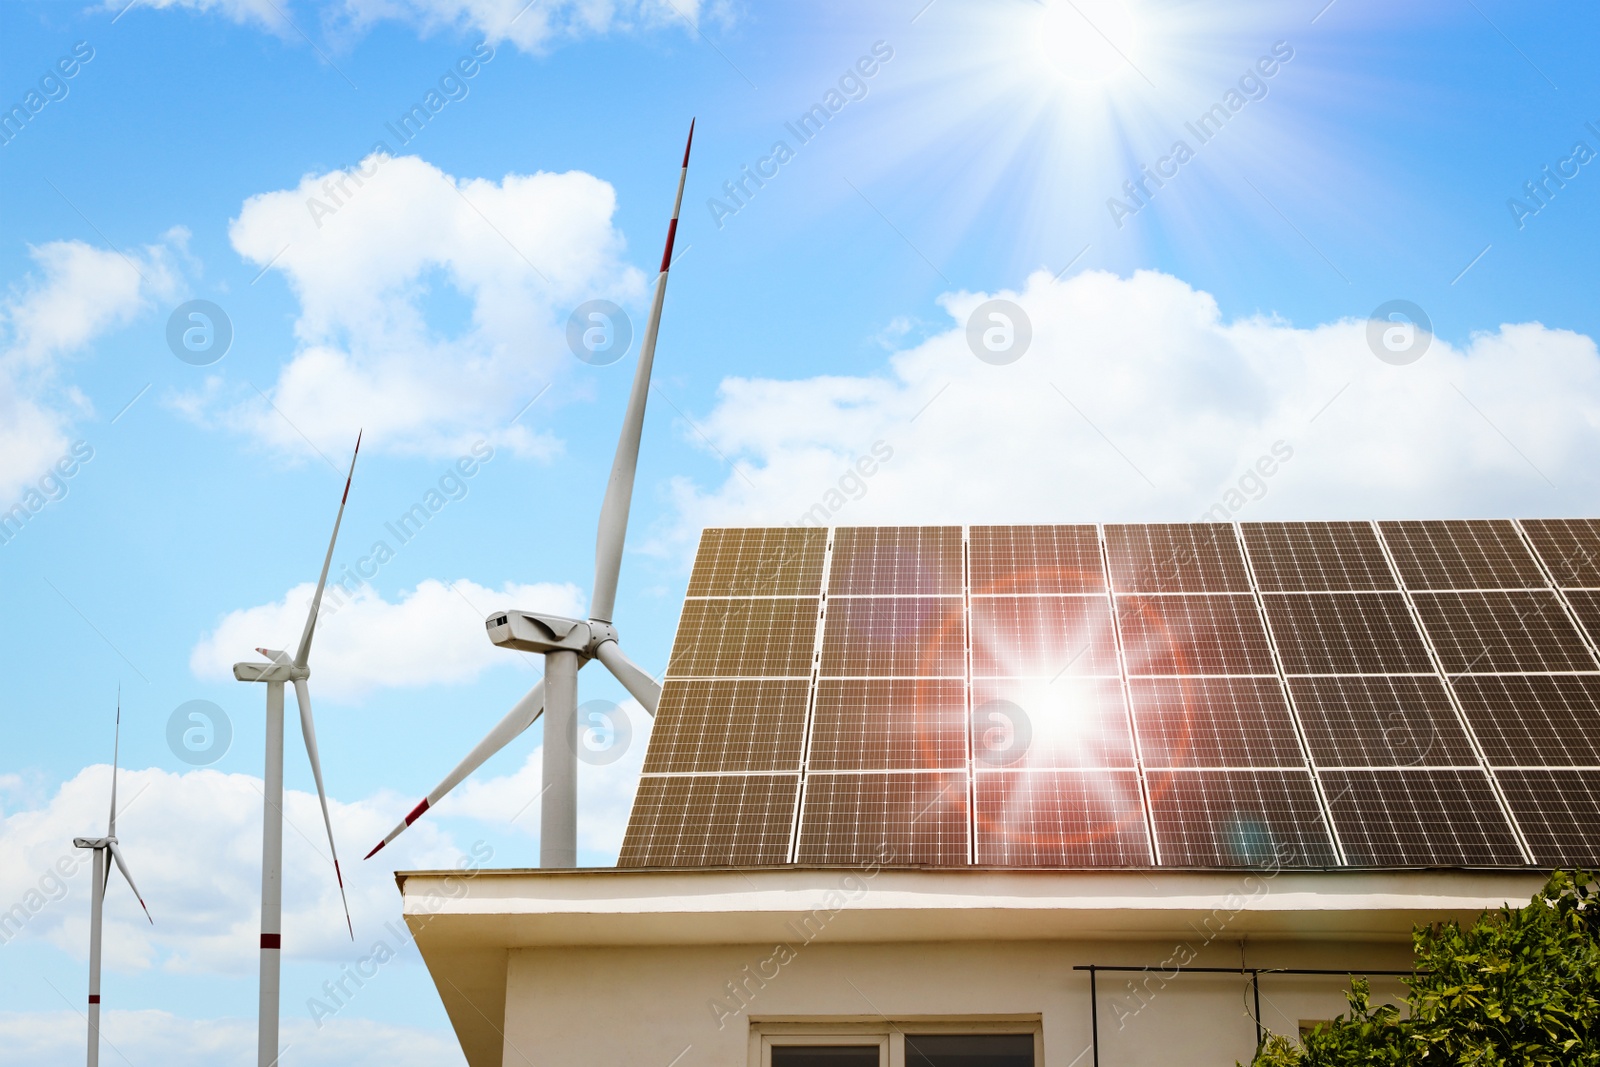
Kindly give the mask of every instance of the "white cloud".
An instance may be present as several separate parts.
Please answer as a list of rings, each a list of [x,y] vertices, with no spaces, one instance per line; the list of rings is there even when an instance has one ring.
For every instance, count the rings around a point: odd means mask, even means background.
[[[343,449],[358,425],[374,448],[411,454],[456,455],[480,438],[530,456],[548,457],[560,446],[510,419],[564,366],[575,364],[565,342],[566,321],[575,305],[601,296],[624,304],[644,294],[644,276],[622,262],[623,238],[611,223],[616,197],[610,185],[585,173],[508,175],[501,181],[453,178],[418,158],[373,155],[358,170],[306,176],[296,187],[249,198],[229,228],[233,246],[244,258],[282,274],[300,302],[295,352],[269,391],[270,405],[241,384],[228,391],[216,384],[176,401],[180,411],[225,423],[275,448],[304,454],[307,437],[323,449]],[[452,310],[456,297],[467,306],[464,313]]]
[[[256,1022],[252,1019],[226,1018],[194,1019],[163,1012],[106,1010],[102,1018],[102,1062],[118,1062],[118,1053],[132,1063],[159,1063],[169,1067],[247,1067],[256,1063]],[[386,1024],[367,1019],[335,1017],[318,1029],[310,1020],[292,1013],[282,1023],[281,1046],[294,1049],[292,1062],[305,1067],[445,1067],[466,1063],[452,1034]],[[0,1064],[33,1067],[75,1067],[83,1061],[85,1035],[82,1017],[73,1012],[0,1013]]]
[[[0,507],[8,506],[17,493],[40,477],[67,452],[73,419],[91,414],[91,405],[80,392],[57,381],[61,362],[80,353],[105,333],[129,323],[155,300],[172,296],[177,284],[173,253],[182,251],[189,234],[180,228],[165,234],[160,242],[126,256],[75,240],[55,241],[29,248],[35,269],[0,301],[0,459]]]
[[[561,41],[611,33],[658,29],[674,26],[691,33],[710,8],[725,18],[724,5],[707,5],[701,0],[520,0],[335,0],[316,9],[324,21],[349,31],[362,32],[379,22],[392,21],[410,25],[422,36],[442,31],[475,34],[494,44],[508,40],[525,52],[542,53]],[[290,18],[310,20],[316,16],[302,12],[299,5],[261,0],[134,0],[141,6],[161,10],[174,9],[217,14],[239,24],[254,25],[285,38],[295,34]],[[127,0],[104,0],[106,9],[122,10]]]
[[[966,319],[989,294],[952,293],[941,301],[955,324],[891,358],[880,375],[789,380],[727,378],[710,413],[696,420],[717,450],[738,462],[749,479],[731,472],[719,486],[677,482],[674,526],[657,532],[657,551],[680,551],[707,524],[791,524],[809,513],[832,524],[1192,520],[1226,498],[1236,519],[1588,513],[1600,484],[1600,364],[1592,338],[1534,323],[1503,326],[1456,347],[1436,337],[1421,360],[1401,367],[1381,362],[1366,345],[1366,321],[1351,319],[1305,329],[1263,316],[1224,321],[1213,298],[1167,275],[1144,271],[1127,278],[1091,271],[1060,282],[1036,273],[1020,293],[995,294],[1021,303],[1032,322],[1032,344],[1018,361],[999,367],[976,359],[966,341]],[[1270,477],[1249,479],[1250,468],[1280,440],[1294,453]],[[867,478],[852,468],[876,441],[893,454]]]
[[[330,584],[318,622],[312,662],[312,697],[353,702],[374,689],[470,682],[488,668],[514,665],[517,657],[489,643],[482,624],[490,611],[508,606],[581,618],[584,602],[582,594],[573,584],[507,584],[497,591],[463,579],[448,583],[429,578],[392,604],[369,586],[361,586],[353,596],[342,595]],[[197,677],[209,680],[230,680],[234,662],[260,659],[256,647],[295,650],[315,591],[315,583],[304,583],[289,590],[281,601],[229,612],[191,651],[190,668]]]

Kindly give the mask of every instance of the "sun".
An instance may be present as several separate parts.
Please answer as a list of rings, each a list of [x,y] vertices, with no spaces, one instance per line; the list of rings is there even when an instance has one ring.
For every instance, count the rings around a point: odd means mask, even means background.
[[[1101,83],[1121,75],[1135,74],[1140,35],[1135,13],[1121,0],[1051,0],[1038,15],[1029,35],[1036,63],[1045,75],[1080,83]]]

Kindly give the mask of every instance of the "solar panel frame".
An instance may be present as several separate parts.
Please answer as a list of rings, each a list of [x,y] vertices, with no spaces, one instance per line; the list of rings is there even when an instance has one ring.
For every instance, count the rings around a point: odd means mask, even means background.
[[[1437,652],[1447,675],[1474,673],[1569,673],[1600,670],[1600,664],[1552,589],[1510,591],[1416,592],[1411,594],[1426,633]]]
[[[716,596],[746,598],[758,596],[810,597],[820,595],[822,559],[828,531],[817,528],[727,528],[707,528],[702,535],[685,596],[694,598]]]
[[[742,774],[738,775],[642,775],[618,859],[618,867],[757,865],[781,864],[787,860],[798,774]]]
[[[1502,766],[1600,766],[1600,674],[1581,675],[1462,675],[1452,680],[1455,692],[1490,765]]]
[[[1319,772],[1346,857],[1355,866],[1519,866],[1524,860],[1515,831],[1497,802],[1491,778],[1481,768],[1413,768],[1401,769],[1326,770]]]
[[[970,593],[975,598],[991,595],[1054,594],[1104,594],[1107,582],[1097,526],[1090,524],[1054,526],[1044,525],[972,526],[968,530]]]
[[[1118,595],[1116,613],[1128,676],[1187,675],[1277,675],[1268,637],[1253,596],[1247,589],[1244,593],[1152,595]]]
[[[1404,585],[1414,591],[1450,589],[1535,589],[1547,587],[1545,577],[1511,520],[1426,520],[1422,521],[1385,521],[1377,523]]]
[[[738,771],[799,772],[803,750],[806,713],[811,691],[809,679],[711,679],[667,678],[663,684],[643,768],[644,773],[712,773]]]
[[[1261,593],[1299,592],[1390,591],[1399,588],[1370,522],[1249,522],[1238,526],[1253,575]]]
[[[1558,587],[1600,589],[1600,519],[1543,519],[1519,520],[1518,524],[1554,582]]]
[[[1116,593],[1249,593],[1253,588],[1231,523],[1195,523],[1150,525],[1138,524],[1106,524],[1103,529],[1109,578]]]
[[[1600,767],[1505,770],[1498,772],[1499,783],[1538,866],[1593,869],[1600,864],[1600,820],[1595,814],[1600,808]]]
[[[1326,868],[1338,865],[1338,854],[1312,775],[1307,769],[1260,769],[1242,770],[1146,770],[1150,807],[1161,865],[1222,868],[1278,866]],[[1224,814],[1241,818],[1235,829],[1218,834]]]
[[[1247,677],[1131,678],[1128,688],[1133,718],[1137,728],[1142,766],[1153,769],[1196,768],[1305,767],[1305,755],[1279,678],[1257,676]],[[1224,723],[1237,727],[1233,730],[1222,729]]]
[[[1287,679],[1314,766],[1321,767],[1398,767],[1432,765],[1477,767],[1481,765],[1471,739],[1463,728],[1446,685],[1437,674],[1369,676],[1302,676]]]
[[[1153,864],[1153,856],[1138,774],[1132,769],[1110,771],[1068,770],[979,771],[974,778],[976,801],[974,813],[976,863],[989,866],[1125,867]],[[1042,793],[1053,802],[1035,803]]]
[[[796,858],[799,863],[834,864],[880,863],[885,865],[964,866],[970,858],[969,776],[964,768],[953,772],[809,772],[800,815]],[[862,817],[866,811],[879,817]]]
[[[829,597],[819,665],[821,677],[965,677],[965,612],[962,597]]]
[[[686,599],[667,672],[667,677],[702,678],[810,676],[816,621],[820,606],[818,598],[768,598]]]
[[[963,596],[965,585],[962,526],[936,526],[932,527],[842,527],[833,529],[827,594],[830,598],[846,596]]]
[[[817,680],[806,766],[815,770],[859,770],[964,769],[967,763],[968,727],[967,688],[964,679],[839,679],[822,677]],[[911,708],[909,716],[900,709]]]
[[[1303,593],[1264,593],[1262,599],[1271,633],[1287,675],[1324,674],[1401,674],[1432,673],[1433,667],[1422,637],[1402,594],[1385,592],[1327,594]]]
[[[1090,595],[972,598],[969,609],[971,621],[972,672],[978,677],[1056,677],[1064,673],[1116,677],[1120,674],[1111,608],[1106,595]],[[1032,644],[1019,654],[1017,647]]]

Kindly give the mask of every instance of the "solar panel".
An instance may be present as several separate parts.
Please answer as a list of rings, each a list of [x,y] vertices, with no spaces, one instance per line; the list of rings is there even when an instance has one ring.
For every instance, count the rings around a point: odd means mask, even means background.
[[[966,687],[961,679],[821,679],[817,685],[808,766],[817,770],[876,770],[966,767],[968,726]]]
[[[1563,594],[1592,643],[1600,646],[1600,591],[1569,591]]]
[[[1103,593],[1107,585],[1098,531],[1094,525],[1069,526],[972,526],[969,538],[972,595]]]
[[[1116,610],[1129,675],[1232,674],[1276,675],[1276,667],[1254,598],[1248,595],[1118,596]]]
[[[1240,529],[1259,588],[1265,592],[1317,592],[1397,589],[1397,585],[1374,529],[1368,522],[1285,522],[1281,523],[1244,523]]]
[[[1104,528],[1108,563],[1114,589],[1120,592],[1160,593],[1169,592],[1250,592],[1251,584],[1232,525],[1216,523],[1160,525],[1108,525]]]
[[[963,677],[965,673],[965,625],[962,599],[955,597],[860,598],[847,597],[828,600],[821,659],[821,674],[834,677],[869,676]]]
[[[1034,676],[1052,678],[1065,673],[1118,676],[1120,671],[1110,603],[1104,595],[1096,596],[1001,597],[973,598],[971,606],[973,673],[980,676]]]
[[[962,527],[855,527],[835,530],[828,591],[828,596],[873,595],[962,595],[964,588]]]
[[[1313,677],[1290,678],[1288,685],[1314,762],[1320,767],[1361,766],[1477,766],[1477,757],[1457,717],[1444,684],[1436,675],[1425,676]]]
[[[1600,865],[1600,835],[1593,814],[1600,778],[1600,520],[1499,521],[707,530],[695,563],[621,860],[626,865],[832,863],[1100,867],[1159,865],[1204,867],[1572,863]]]
[[[1001,866],[1134,866],[1151,864],[1152,856],[1137,774],[1131,770],[1103,772],[1069,771],[1021,771],[985,772],[975,775],[976,858],[979,864]]]
[[[1309,772],[1278,770],[1228,771],[1147,771],[1150,808],[1162,866],[1253,867],[1279,865],[1302,867],[1333,866],[1338,862]]]
[[[1505,589],[1545,587],[1545,579],[1510,521],[1472,521],[1429,521],[1383,522],[1378,524],[1405,585],[1411,589]]]
[[[668,667],[668,677],[726,677],[809,676],[811,669],[818,613],[818,600],[809,598],[782,599],[732,599],[686,600]]]
[[[1600,519],[1556,519],[1552,520],[1525,520],[1520,524],[1558,587],[1600,588]]]
[[[1120,680],[1063,676],[1053,681],[1030,679],[978,679],[973,681],[972,755],[979,768],[1028,767],[1037,768],[1134,766],[1133,746],[1126,706]]]
[[[965,772],[946,772],[809,774],[802,806],[798,852],[798,862],[852,864],[874,861],[888,865],[961,865],[968,862],[968,779]]]
[[[1414,598],[1419,614],[1447,674],[1596,671],[1600,667],[1552,591],[1505,592],[1417,593]]]
[[[705,530],[686,592],[688,597],[715,596],[750,597],[759,596],[815,596],[820,592],[827,531],[820,529],[780,529],[740,528]]]
[[[1536,864],[1545,867],[1594,867],[1600,852],[1600,820],[1595,814],[1600,808],[1600,769],[1584,770],[1547,770],[1501,771],[1497,777],[1513,814],[1522,830]]]
[[[1304,758],[1280,680],[1276,678],[1248,677],[1244,678],[1133,678],[1129,685],[1141,761],[1146,768],[1304,766]]]
[[[1433,672],[1433,665],[1403,595],[1396,593],[1352,593],[1344,594],[1264,594],[1263,603],[1286,674],[1372,674]]]
[[[1474,866],[1519,865],[1524,861],[1514,835],[1499,807],[1486,774],[1477,769],[1324,771],[1321,775],[1333,820],[1349,864],[1376,866]]]
[[[700,775],[642,776],[618,861],[619,867],[749,865],[781,864],[787,860],[798,775]]]
[[[1490,764],[1509,766],[1600,766],[1600,675],[1462,676],[1454,681],[1455,691]]]

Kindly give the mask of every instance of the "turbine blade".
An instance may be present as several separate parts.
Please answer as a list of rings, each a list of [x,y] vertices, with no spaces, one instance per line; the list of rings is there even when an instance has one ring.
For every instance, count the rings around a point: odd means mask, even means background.
[[[130,886],[150,922],[153,924],[153,920],[139,892],[121,852],[116,842],[111,840],[108,844],[113,860]],[[109,868],[106,874],[109,881]]]
[[[661,688],[652,676],[628,658],[614,641],[604,641],[595,648],[595,656],[618,680],[652,717],[656,714]]]
[[[600,516],[597,537],[595,579],[590,609],[591,617],[604,622],[611,622],[630,508],[656,344],[686,177],[694,126],[692,120],[675,201],[649,319],[641,345],[637,367]]]
[[[316,787],[328,838],[335,871],[352,941],[354,937],[347,899],[338,860],[316,740],[308,685],[305,679],[294,679],[294,686],[303,735]]]
[[[120,739],[120,682],[118,690],[115,733],[114,738],[113,776],[107,834],[108,838],[115,836],[116,815],[117,811],[117,787]]]
[[[453,770],[381,841],[363,858],[368,859],[399,836],[405,829],[493,755],[531,726],[544,710],[545,683],[541,678],[532,688],[468,755],[457,767]]]
[[[312,604],[294,662],[295,666],[303,668],[307,666],[309,654],[320,605],[348,495],[361,439],[361,434],[358,430],[358,436],[344,491]]]

